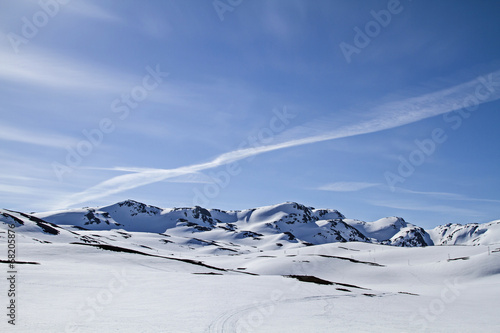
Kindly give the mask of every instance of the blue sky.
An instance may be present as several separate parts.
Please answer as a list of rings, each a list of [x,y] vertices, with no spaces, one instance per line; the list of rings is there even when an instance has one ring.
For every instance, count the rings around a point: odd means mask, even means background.
[[[500,3],[489,1],[265,1],[259,0],[183,1],[3,1],[0,5],[0,201],[5,208],[27,211],[38,211],[110,204],[128,198],[163,207],[203,205],[210,208],[242,209],[292,200],[319,208],[335,208],[348,217],[369,221],[395,215],[427,228],[446,223],[486,222],[500,218],[500,182],[499,171],[500,46],[498,42]]]

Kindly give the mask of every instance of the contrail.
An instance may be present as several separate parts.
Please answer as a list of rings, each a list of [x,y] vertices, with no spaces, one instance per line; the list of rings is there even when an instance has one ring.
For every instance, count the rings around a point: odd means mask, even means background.
[[[260,154],[282,149],[325,141],[382,131],[416,122],[428,118],[463,108],[467,98],[474,97],[478,104],[494,101],[500,98],[500,79],[500,71],[495,71],[472,80],[443,90],[419,96],[383,104],[368,110],[367,114],[371,116],[371,119],[312,136],[306,134],[302,137],[274,144],[260,146],[232,151],[222,154],[207,162],[170,169],[147,169],[143,171],[117,176],[100,183],[81,192],[72,195],[62,203],[59,208],[67,208],[74,205],[105,197],[142,186],[162,181],[169,178],[180,176],[214,168]]]

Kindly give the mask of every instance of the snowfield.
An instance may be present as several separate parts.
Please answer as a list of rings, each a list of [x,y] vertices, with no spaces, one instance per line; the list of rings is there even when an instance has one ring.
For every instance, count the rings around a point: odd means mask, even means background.
[[[7,308],[8,300],[4,295],[4,319],[0,324],[0,331],[36,332],[498,332],[500,328],[498,312],[500,289],[500,246],[499,221],[481,225],[446,225],[427,231],[394,217],[368,222],[347,219],[336,210],[318,210],[295,203],[287,203],[242,211],[208,210],[200,207],[163,209],[131,201],[126,201],[111,206],[67,211],[32,214],[0,210],[0,243],[6,254],[9,229],[15,229],[16,251],[16,313],[15,326],[8,323]],[[1,294],[7,295],[9,281],[2,277],[0,284]],[[4,258],[0,263],[7,277],[10,263]]]

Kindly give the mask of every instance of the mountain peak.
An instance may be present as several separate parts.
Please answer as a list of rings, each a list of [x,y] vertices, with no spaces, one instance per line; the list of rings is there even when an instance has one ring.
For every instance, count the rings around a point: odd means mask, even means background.
[[[117,203],[115,204],[121,207],[126,206],[130,207],[135,206],[149,206],[141,202],[136,201],[131,199],[128,199]]]

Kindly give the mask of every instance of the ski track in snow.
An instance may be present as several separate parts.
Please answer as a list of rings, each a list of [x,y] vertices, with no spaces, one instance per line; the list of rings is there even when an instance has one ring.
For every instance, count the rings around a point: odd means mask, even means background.
[[[272,301],[265,303],[243,306],[237,309],[228,311],[220,315],[211,323],[205,332],[211,333],[224,332],[243,332],[239,326],[238,328],[238,322],[251,312],[257,311],[261,316],[265,315],[266,308],[280,306],[278,305],[287,304],[304,303],[328,300],[336,299],[344,297],[357,297],[354,295],[325,295],[323,296],[311,296],[294,299],[279,300],[275,302]],[[255,329],[259,327],[251,327]]]

